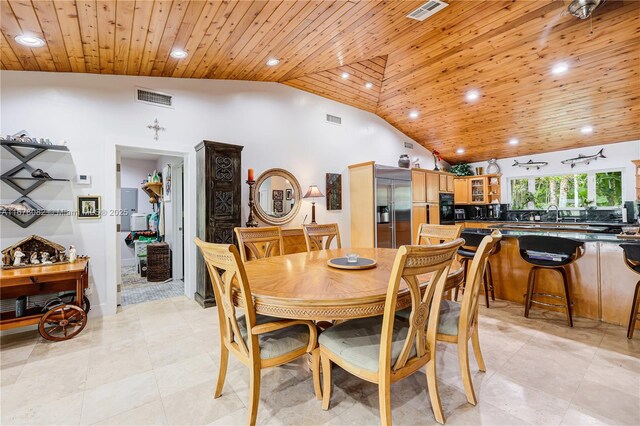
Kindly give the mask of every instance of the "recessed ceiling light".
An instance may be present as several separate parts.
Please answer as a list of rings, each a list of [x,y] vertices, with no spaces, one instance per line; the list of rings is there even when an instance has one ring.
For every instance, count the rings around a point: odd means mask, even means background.
[[[368,81],[365,85],[366,88],[369,89],[373,87],[373,83],[369,82]]]
[[[480,93],[476,90],[471,90],[466,93],[465,98],[466,100],[471,102],[476,100],[479,99],[480,95]]]
[[[519,142],[520,141],[516,138],[510,138],[509,140],[509,144],[513,145],[517,145]]]
[[[461,154],[462,154],[466,151],[462,148],[458,148],[456,151],[456,153]]]
[[[266,63],[266,65],[271,66],[275,66],[279,64],[280,62],[280,60],[276,58],[270,58]]]
[[[569,64],[566,62],[560,62],[558,63],[557,63],[552,67],[551,72],[555,75],[559,75],[563,74],[567,72],[569,68]]]
[[[348,79],[350,75],[349,73],[345,72],[344,71],[341,75],[342,78],[344,79]]]
[[[174,49],[170,54],[170,56],[176,59],[183,59],[187,57],[188,55],[189,54],[185,51],[180,49]]]
[[[584,134],[591,134],[593,131],[594,130],[592,126],[583,126],[581,129],[581,133]]]
[[[45,41],[43,39],[33,36],[21,35],[19,35],[15,37],[15,41],[20,44],[25,46],[34,48],[35,47],[41,47],[45,45]]]
[[[409,118],[414,119],[418,118],[419,114],[419,112],[417,111],[410,111],[409,114]]]

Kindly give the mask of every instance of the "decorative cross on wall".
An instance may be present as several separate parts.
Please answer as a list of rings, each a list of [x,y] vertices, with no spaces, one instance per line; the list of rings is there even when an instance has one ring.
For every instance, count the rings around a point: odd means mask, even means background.
[[[154,141],[155,140],[159,140],[159,131],[163,131],[167,130],[165,128],[160,126],[158,121],[157,118],[156,118],[153,125],[149,125],[146,127],[155,131]]]

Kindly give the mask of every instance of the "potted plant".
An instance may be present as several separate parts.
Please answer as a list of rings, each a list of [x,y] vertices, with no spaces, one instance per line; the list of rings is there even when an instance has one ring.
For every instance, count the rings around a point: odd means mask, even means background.
[[[456,165],[455,165],[450,168],[450,172],[455,174],[458,176],[471,176],[474,174],[473,173],[470,166],[466,163],[461,163]]]

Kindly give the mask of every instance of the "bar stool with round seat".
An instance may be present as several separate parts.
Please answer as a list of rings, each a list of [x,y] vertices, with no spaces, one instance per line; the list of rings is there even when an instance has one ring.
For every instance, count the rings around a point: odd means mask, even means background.
[[[529,318],[529,312],[532,304],[565,308],[568,326],[573,327],[572,308],[568,278],[565,267],[571,265],[584,254],[584,243],[567,238],[533,235],[518,237],[519,250],[522,259],[533,266],[529,273],[527,291],[525,301],[525,317]],[[534,292],[537,272],[541,269],[551,269],[557,271],[561,275],[563,282],[563,295]],[[548,303],[533,299],[537,296],[549,297],[562,300],[563,304]]]
[[[465,243],[463,247],[458,249],[457,253],[460,264],[463,270],[464,276],[463,282],[466,282],[466,276],[469,262],[473,260],[477,249],[480,245],[483,239],[488,234],[483,234],[475,232],[462,232],[460,237],[464,239]],[[493,283],[493,279],[490,262],[488,258],[483,277],[483,283],[486,307],[490,308],[489,295],[494,302],[495,300],[495,293]],[[491,256],[499,252],[501,250],[499,240],[488,255]],[[454,300],[457,300],[459,290],[464,290],[464,287],[457,287],[454,291]]]
[[[628,267],[633,271],[640,274],[640,244],[621,244],[620,247],[624,250],[625,262]],[[628,327],[627,338],[632,340],[634,332],[636,321],[638,321],[638,303],[640,294],[640,279],[636,284],[631,308],[629,324]]]

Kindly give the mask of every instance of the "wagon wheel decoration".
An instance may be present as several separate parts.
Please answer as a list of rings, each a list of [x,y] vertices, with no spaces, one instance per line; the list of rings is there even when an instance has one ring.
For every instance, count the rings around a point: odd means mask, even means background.
[[[47,340],[56,341],[61,341],[70,339],[74,337],[82,331],[86,324],[86,314],[84,310],[77,306],[69,304],[63,304],[50,309],[41,319],[38,328],[40,335]]]

